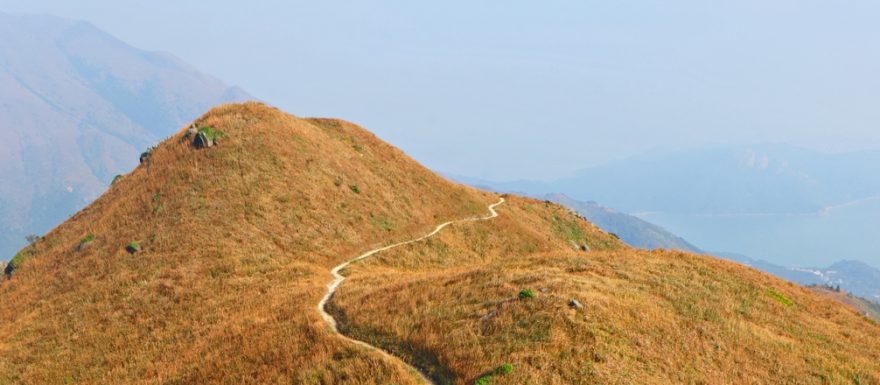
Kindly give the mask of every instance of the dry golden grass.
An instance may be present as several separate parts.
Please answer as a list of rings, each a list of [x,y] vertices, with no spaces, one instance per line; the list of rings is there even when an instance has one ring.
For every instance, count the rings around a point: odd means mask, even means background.
[[[338,120],[297,118],[257,103],[217,107],[196,122],[226,132],[217,148],[194,150],[180,132],[158,147],[150,160],[112,187],[105,195],[40,241],[11,279],[0,282],[0,384],[416,384],[416,378],[399,365],[332,336],[316,309],[334,266],[374,247],[420,236],[441,222],[484,214],[495,196],[447,182],[360,128]],[[493,383],[554,384],[602,383],[607,384],[777,384],[878,384],[880,328],[844,306],[750,269],[709,258],[670,252],[637,252],[557,205],[511,197],[494,220],[453,225],[432,239],[381,254],[354,265],[331,305],[346,332],[388,349],[448,383],[467,383],[506,362],[514,365],[513,373],[497,376]],[[516,295],[525,287],[534,290],[535,298],[521,301]],[[137,240],[144,250],[129,255],[124,247]],[[587,306],[582,312],[567,307],[570,298]],[[76,247],[87,234],[95,237],[84,250]]]
[[[449,183],[360,128],[337,120],[295,118],[258,103],[218,107],[197,121],[200,126],[213,126],[226,134],[217,147],[195,151],[179,133],[154,150],[151,160],[114,185],[104,196],[45,237],[11,279],[0,283],[0,384],[340,384],[412,384],[415,378],[399,366],[331,337],[315,308],[330,278],[329,268],[368,248],[426,232],[439,222],[483,213],[492,196]],[[144,251],[131,256],[123,249],[132,241],[139,241]],[[79,241],[90,233],[96,238],[84,251],[76,251]]]
[[[852,295],[843,291],[836,291],[824,286],[809,286],[808,288],[815,293],[836,300],[836,301],[851,307],[858,312],[875,321],[880,322],[880,304],[869,300]]]
[[[514,364],[514,373],[495,377],[495,383],[534,384],[880,384],[880,326],[836,303],[815,295],[805,289],[742,266],[717,259],[668,251],[646,252],[623,247],[587,223],[576,221],[592,252],[575,251],[568,245],[571,232],[554,230],[553,222],[572,221],[557,206],[515,197],[499,208],[500,217],[494,221],[459,225],[429,241],[389,252],[353,266],[333,305],[348,334],[397,352],[411,361],[429,368],[440,383],[468,384],[502,364]],[[518,299],[518,293],[527,287],[535,293],[534,299]],[[586,307],[577,311],[568,305],[573,298]]]

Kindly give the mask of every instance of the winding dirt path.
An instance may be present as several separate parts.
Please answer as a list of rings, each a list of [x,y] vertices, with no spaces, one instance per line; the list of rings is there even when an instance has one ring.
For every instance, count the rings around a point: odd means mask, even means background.
[[[332,282],[327,285],[328,290],[317,306],[319,312],[324,320],[338,337],[346,341],[379,353],[384,357],[389,360],[398,362],[418,375],[424,383],[433,385],[436,383],[420,370],[401,359],[378,347],[369,344],[365,342],[348,337],[339,332],[337,321],[327,312],[326,307],[327,304],[346,277],[339,273],[351,264],[365,259],[380,252],[422,241],[435,235],[448,226],[453,224],[458,223],[488,220],[498,217],[498,212],[494,209],[505,202],[505,198],[501,198],[498,202],[488,206],[489,215],[482,217],[476,217],[453,221],[446,222],[439,225],[431,232],[419,238],[394,244],[369,251],[357,257],[347,261],[335,267],[331,272],[334,278]]]

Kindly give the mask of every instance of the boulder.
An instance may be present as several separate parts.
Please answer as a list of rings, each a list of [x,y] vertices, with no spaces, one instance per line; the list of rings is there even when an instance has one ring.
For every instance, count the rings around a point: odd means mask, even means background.
[[[576,310],[582,310],[585,308],[584,307],[580,302],[575,299],[570,299],[568,306]]]
[[[187,130],[185,136],[186,137],[188,138],[193,137],[198,133],[198,127],[197,127],[194,122]]]
[[[199,149],[212,147],[215,143],[215,141],[207,136],[205,132],[198,132],[195,137],[193,144],[194,147]]]
[[[140,163],[142,164],[146,162],[150,159],[151,155],[151,151],[146,151],[140,155]]]

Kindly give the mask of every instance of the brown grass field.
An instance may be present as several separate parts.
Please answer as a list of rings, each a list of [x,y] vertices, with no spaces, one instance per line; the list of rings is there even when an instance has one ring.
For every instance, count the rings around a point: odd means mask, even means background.
[[[150,159],[114,185],[101,198],[38,241],[11,278],[0,281],[0,384],[417,384],[416,377],[397,364],[334,337],[322,321],[315,306],[325,292],[331,267],[375,247],[420,236],[441,222],[483,214],[497,196],[447,182],[356,125],[331,119],[300,119],[258,103],[220,106],[196,121],[198,127],[212,126],[225,134],[213,148],[195,150],[182,131],[156,147]],[[512,364],[512,372],[493,376],[492,384],[880,384],[880,326],[835,301],[745,267],[707,257],[671,252],[636,251],[557,205],[512,196],[499,210],[499,219],[451,226],[432,239],[384,253],[352,266],[331,305],[345,333],[387,349],[414,364],[429,369],[439,383],[468,384],[502,364]],[[143,250],[130,255],[124,248],[135,240]],[[567,306],[572,298],[584,305],[580,311]],[[532,289],[533,298],[517,298],[521,290]],[[94,239],[81,249],[80,242],[90,234]]]

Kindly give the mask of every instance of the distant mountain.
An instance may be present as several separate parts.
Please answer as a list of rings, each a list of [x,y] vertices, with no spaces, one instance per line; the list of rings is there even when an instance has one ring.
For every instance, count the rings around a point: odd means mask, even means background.
[[[647,250],[662,249],[674,249],[701,254],[705,252],[681,238],[658,226],[638,218],[601,205],[595,202],[583,202],[575,200],[563,194],[549,194],[536,197],[561,204],[576,211],[601,228],[618,236],[626,243],[631,246]]]
[[[875,301],[871,301],[841,290],[839,288],[820,285],[816,285],[808,287],[814,292],[833,299],[851,306],[866,316],[880,323],[880,303]]]
[[[818,152],[785,145],[761,144],[745,146],[709,147],[681,150],[659,151],[582,170],[568,178],[547,182],[525,181],[501,182],[480,181],[471,184],[487,185],[503,191],[518,191],[533,195],[562,193],[578,201],[595,201],[658,225],[708,250],[734,250],[747,255],[758,255],[780,265],[825,266],[841,259],[854,259],[880,266],[880,256],[876,255],[880,241],[873,232],[880,224],[880,151],[836,154]]]
[[[712,252],[710,254],[747,265],[777,276],[781,278],[807,286],[815,285],[824,286],[837,286],[849,293],[880,303],[880,270],[862,262],[856,261],[840,261],[826,268],[807,268],[785,267],[767,261],[756,259],[733,253],[719,252]]]
[[[712,147],[672,151],[660,151],[579,171],[574,176],[547,183],[524,181],[488,184],[498,187],[531,193],[545,193],[562,192],[578,200],[594,200],[627,212],[665,212],[715,214],[788,213],[815,213],[827,207],[880,196],[880,152],[864,152],[841,154],[827,154],[785,145],[763,144],[748,146]]]
[[[215,104],[251,98],[245,92],[201,73],[171,55],[135,49],[87,23],[50,16],[13,15],[0,13],[0,181],[0,260],[8,259],[25,244],[24,235],[31,233],[42,234],[98,196],[116,175],[135,166],[141,152]]]
[[[839,261],[827,268],[821,269],[802,269],[800,270],[812,273],[820,277],[824,284],[839,286],[849,292],[859,296],[864,297],[880,302],[880,270],[879,270],[860,261]]]

